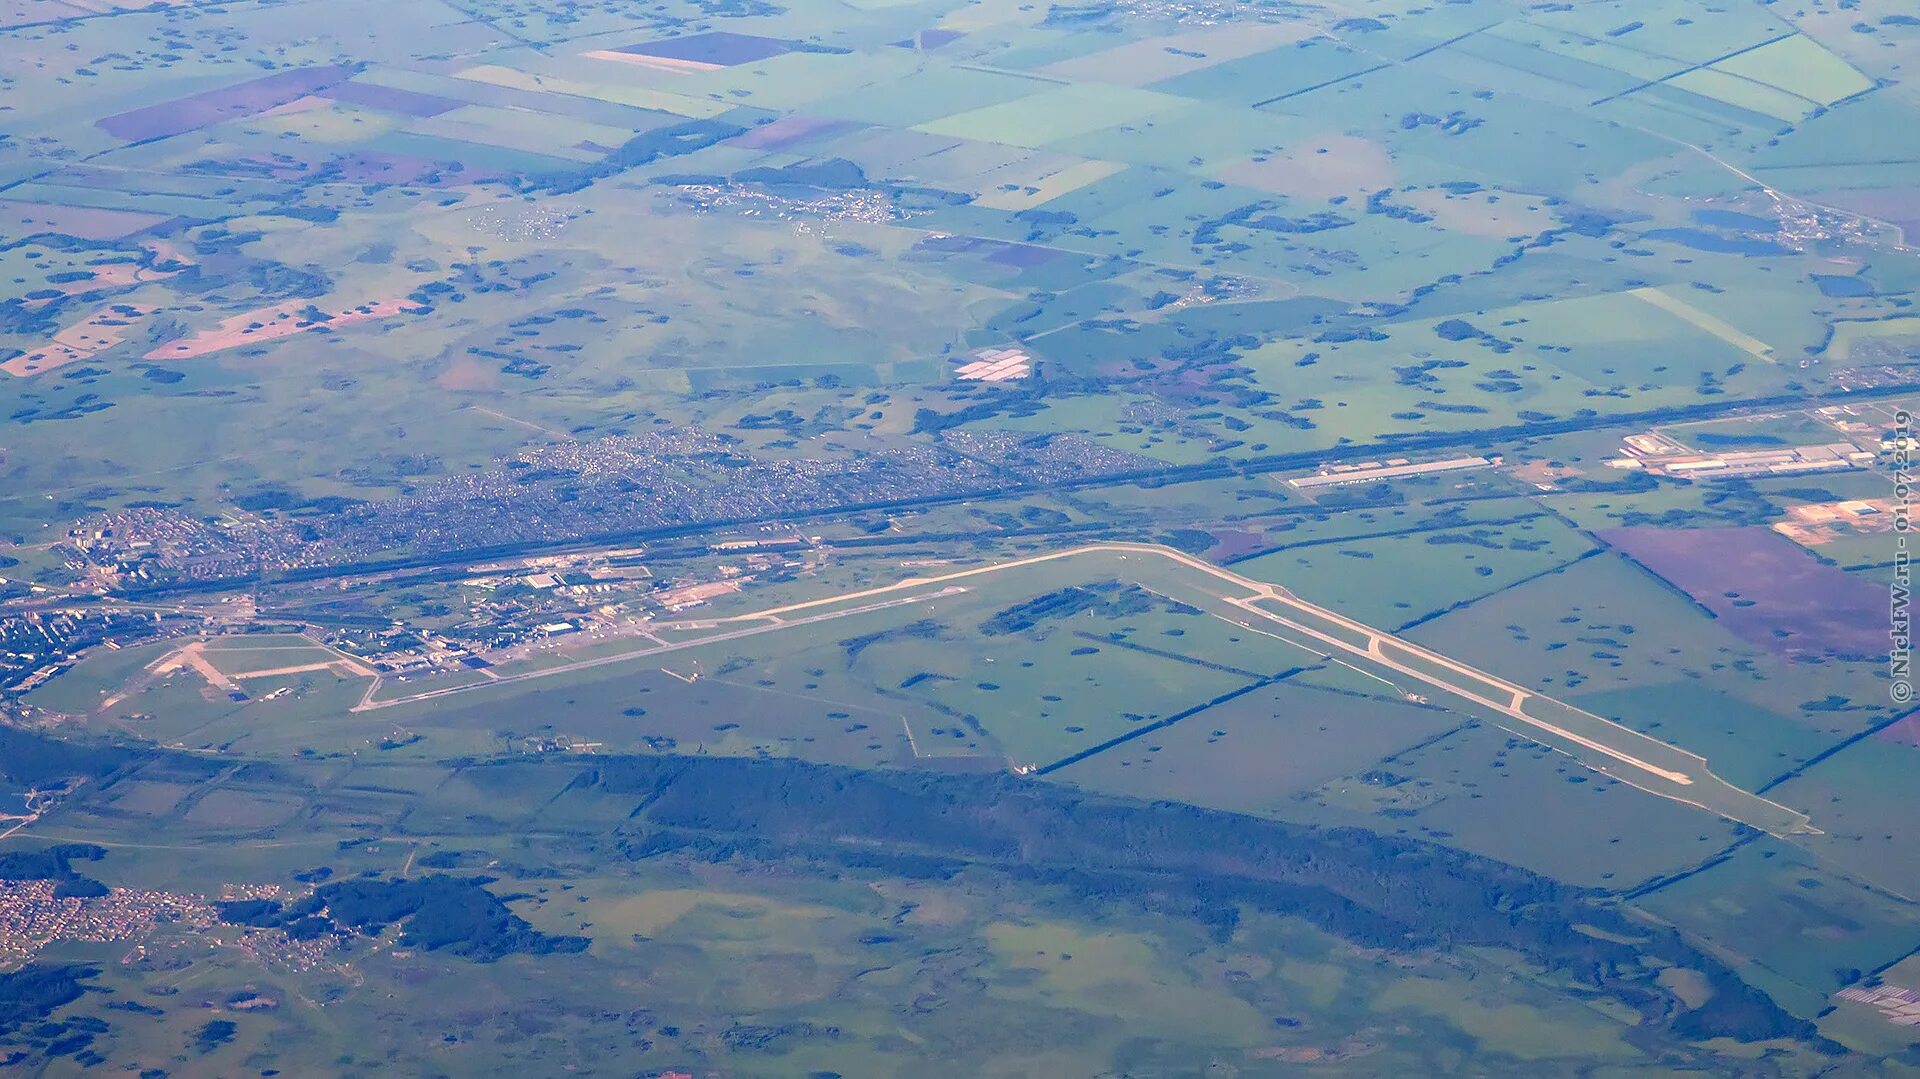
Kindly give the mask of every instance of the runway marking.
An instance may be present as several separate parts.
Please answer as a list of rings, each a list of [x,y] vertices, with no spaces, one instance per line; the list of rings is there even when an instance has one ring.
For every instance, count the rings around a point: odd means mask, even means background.
[[[707,636],[540,670],[499,676],[491,685],[530,680],[901,606],[933,601],[967,591],[957,581],[1098,553],[1165,559],[1204,574],[1245,594],[1210,593],[1212,598],[1350,655],[1454,695],[1516,723],[1575,746],[1624,769],[1577,757],[1588,767],[1629,785],[1780,835],[1813,832],[1806,815],[1728,784],[1713,774],[1702,756],[1657,740],[1614,721],[1563,703],[1301,599],[1283,587],[1246,577],[1167,546],[1108,541],[1057,551],[736,615],[658,624],[660,630],[716,630]],[[434,699],[481,687],[468,683],[380,701],[374,696],[385,681],[377,676],[353,711],[368,711]],[[1612,744],[1526,712],[1528,702],[1548,701],[1615,737]],[[1722,792],[1761,811],[1736,815],[1726,807],[1710,805],[1672,789]],[[1677,764],[1671,768],[1634,754],[1625,747],[1638,745]],[[1426,671],[1409,659],[1439,669]],[[1331,630],[1352,635],[1350,641]]]

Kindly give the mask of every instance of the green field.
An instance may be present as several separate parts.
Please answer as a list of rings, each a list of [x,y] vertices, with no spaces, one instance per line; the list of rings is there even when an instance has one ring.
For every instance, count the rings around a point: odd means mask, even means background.
[[[1297,685],[1297,678],[1211,707],[1176,725],[1053,772],[1053,778],[1089,789],[1147,799],[1170,798],[1237,812],[1286,818],[1301,812],[1295,804],[1302,794],[1332,780],[1363,771],[1369,764],[1449,730],[1459,719],[1437,710],[1421,709],[1401,702]]]
[[[1302,595],[1376,625],[1397,629],[1500,591],[1520,581],[1563,567],[1591,549],[1583,537],[1549,517],[1508,524],[1441,530],[1285,550],[1236,565],[1237,572],[1285,586]],[[1369,565],[1392,567],[1391,572],[1367,573]]]
[[[1738,836],[1738,827],[1589,772],[1565,756],[1492,727],[1475,725],[1423,746],[1390,756],[1311,791],[1293,813],[1300,819],[1330,824],[1352,824],[1435,840],[1517,864],[1582,886],[1623,890],[1710,858]]]
[[[1811,1017],[1827,1007],[1829,995],[1865,972],[1920,945],[1920,907],[1873,889],[1859,881],[1821,869],[1800,850],[1764,841],[1741,848],[1731,859],[1638,898],[1637,904],[1753,964],[1755,982],[1796,1013]]]
[[[137,4],[129,0],[0,1],[0,923],[0,1067],[26,1075],[1166,1076],[1895,1077],[1920,1059],[1873,989],[1919,987],[1918,721],[1893,680],[1901,549],[1894,430],[1920,384],[1920,22],[1901,0],[1028,4],[1017,0]],[[1742,476],[1633,466],[1643,435],[1711,454],[1836,444],[1858,468]],[[1807,545],[1807,576],[1727,563],[1773,529]],[[1335,486],[1306,477],[1464,459],[1485,462]]]

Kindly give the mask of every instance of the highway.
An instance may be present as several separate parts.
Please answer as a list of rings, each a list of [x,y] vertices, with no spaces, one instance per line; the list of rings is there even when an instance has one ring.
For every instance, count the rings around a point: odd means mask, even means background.
[[[1830,403],[1876,400],[1915,392],[1920,382],[1902,383],[1818,393],[1799,392],[1461,431],[1434,432],[1397,439],[1251,457],[1215,459],[1197,463],[1042,482],[1013,481],[950,494],[841,505],[682,525],[428,552],[357,563],[283,569],[208,580],[153,582],[118,592],[120,603],[166,595],[231,592],[251,585],[380,578],[401,575],[423,579],[464,575],[471,564],[486,560],[589,551],[608,546],[714,536],[754,525],[826,521],[868,512],[890,512],[1010,498],[1033,492],[1059,493],[1152,483],[1163,485],[1309,469],[1419,450],[1482,448],[1509,440],[1608,428],[1641,428],[1666,423],[1699,421],[1777,409],[1811,408]],[[0,501],[44,495],[44,491],[1,497]]]

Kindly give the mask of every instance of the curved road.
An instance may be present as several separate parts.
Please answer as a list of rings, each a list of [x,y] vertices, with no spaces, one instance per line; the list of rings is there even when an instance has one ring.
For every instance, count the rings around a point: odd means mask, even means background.
[[[513,682],[542,678],[938,598],[966,591],[954,582],[1043,563],[1101,555],[1165,560],[1212,577],[1222,588],[1209,594],[1254,618],[1266,620],[1366,665],[1409,677],[1486,713],[1500,726],[1572,756],[1597,772],[1654,794],[1689,804],[1776,835],[1817,833],[1804,814],[1734,786],[1712,773],[1703,757],[1457,661],[1304,600],[1272,583],[1253,580],[1173,548],[1145,543],[1103,542],[738,615],[658,624],[661,629],[714,630],[710,635],[534,671],[502,675],[489,682],[440,688],[383,700],[374,699],[384,680],[375,678],[355,712],[398,706]]]

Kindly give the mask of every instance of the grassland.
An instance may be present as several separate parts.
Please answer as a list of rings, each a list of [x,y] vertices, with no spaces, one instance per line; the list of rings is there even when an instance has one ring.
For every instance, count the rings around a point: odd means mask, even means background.
[[[866,1074],[964,1074],[992,1068],[1081,1070],[1088,1059],[1175,1061],[1198,1051],[1263,1067],[1272,1062],[1355,1061],[1425,1071],[1480,1065],[1544,1068],[1602,1055],[1628,1069],[1653,1063],[1625,1045],[1634,1017],[1565,996],[1558,976],[1492,950],[1397,949],[1391,962],[1303,919],[1251,903],[1225,923],[1019,878],[984,864],[960,876],[851,864],[828,873],[790,867],[773,877],[756,854],[714,858],[662,847],[642,859],[602,859],[588,852],[634,811],[614,774],[620,763],[522,761],[471,767],[370,761],[261,763],[240,771],[182,756],[151,761],[104,793],[111,797],[185,789],[176,809],[156,811],[139,842],[117,842],[90,868],[113,887],[187,898],[218,888],[294,898],[335,881],[467,881],[533,934],[585,938],[584,951],[475,960],[416,938],[406,945],[354,937],[312,959],[270,934],[220,920],[186,933],[161,924],[137,931],[142,954],[165,959],[114,964],[127,942],[61,944],[48,958],[93,964],[102,989],[64,1015],[110,1060],[153,1061],[184,1050],[205,1067],[288,1065],[322,1051],[338,1062],[416,1059],[418,1029],[445,1031],[431,1052],[438,1065],[481,1074],[574,1059],[577,1052],[646,1068],[696,1059],[754,1069],[857,1069]],[[203,809],[217,798],[301,805],[297,819],[244,829]],[[78,802],[43,834],[55,838],[97,830],[105,820]],[[639,994],[649,1002],[609,1020],[605,1000]],[[125,995],[152,1002],[136,1013],[101,1006]],[[404,1016],[390,1011],[388,992],[420,996]],[[739,810],[747,791],[734,776],[727,801]],[[651,809],[664,823],[694,807]],[[206,1037],[208,1015],[232,1025]]]
[[[140,6],[0,3],[0,398],[0,615],[38,659],[59,628],[120,602],[77,546],[103,512],[162,508],[225,536],[258,525],[305,537],[343,512],[416,506],[537,448],[580,465],[553,485],[590,492],[602,438],[699,428],[786,478],[1016,435],[1065,435],[1058,473],[981,465],[982,488],[923,501],[937,474],[902,479],[865,508],[780,507],[814,564],[666,616],[647,582],[577,597],[466,580],[491,530],[396,517],[376,556],[425,561],[410,578],[201,581],[163,601],[171,642],[100,646],[4,710],[31,728],[180,752],[88,783],[47,811],[19,804],[53,776],[0,759],[8,841],[100,841],[102,881],[212,898],[225,887],[460,873],[542,934],[587,937],[587,950],[471,962],[391,936],[338,958],[258,953],[231,923],[53,949],[102,971],[74,1011],[109,1027],[43,1070],[150,1066],[177,1074],[334,1070],[896,1075],[1282,1073],[1452,1074],[1811,1073],[1804,1041],[1701,1044],[1650,1022],[1566,969],[1666,972],[1693,1007],[1739,1011],[1744,992],[1700,960],[1579,956],[1551,975],[1532,959],[1309,927],[1310,893],[1177,892],[1164,865],[1119,888],[1092,859],[1008,870],[1031,845],[962,858],[884,843],[835,862],[838,836],[769,837],[796,809],[739,828],[722,800],[670,827],[634,815],[650,794],[602,786],[625,767],[842,766],[836,790],[973,772],[994,798],[1137,799],[1196,829],[1339,825],[1369,843],[1431,843],[1384,890],[1443,886],[1431,852],[1473,852],[1620,897],[1654,920],[1614,936],[1680,934],[1866,1056],[1908,1044],[1832,992],[1912,950],[1914,746],[1878,660],[1799,653],[1740,615],[1780,600],[1764,581],[1683,593],[1608,548],[1608,529],[1761,529],[1794,505],[1887,495],[1882,471],[1687,486],[1603,466],[1648,426],[1698,448],[1831,442],[1843,433],[1806,410],[1844,402],[1872,449],[1920,355],[1915,24],[1901,4],[1365,2],[1299,5],[741,2]],[[500,656],[486,671],[383,676],[320,641],[341,624],[439,635]],[[1500,454],[1499,468],[1305,494],[1284,481],[1332,463]],[[742,562],[691,526],[646,550],[658,580],[709,580]],[[1031,377],[989,386],[955,379],[957,360],[999,346],[1030,353]],[[1876,583],[1894,573],[1884,536],[1850,536],[1819,551]],[[678,480],[618,493],[608,520],[674,506]],[[516,637],[550,613],[590,627],[568,644]],[[486,513],[558,543],[510,492]],[[1561,893],[1502,877],[1527,917]],[[187,555],[151,571],[194,579],[227,563]],[[311,617],[303,636],[231,632]]]
[[[856,662],[876,645],[903,640],[908,657],[866,684],[875,692],[919,702],[950,721],[940,728],[903,716],[903,728],[916,757],[927,734],[951,738],[973,754],[1002,753],[1017,769],[1051,769],[1179,713],[1178,703],[1144,710],[1140,697],[1150,687],[1196,709],[1249,686],[1261,674],[1151,646],[1132,646],[1123,665],[1062,683],[1060,672],[1078,658],[1100,656],[1099,633],[1059,640],[1049,623],[1062,615],[1118,611],[1124,625],[1107,636],[1123,643],[1136,630],[1124,622],[1164,601],[1185,618],[1220,617],[1250,634],[1287,645],[1286,660],[1267,659],[1273,675],[1323,659],[1376,676],[1409,696],[1418,687],[1532,737],[1543,732],[1549,743],[1630,784],[1784,835],[1807,828],[1804,815],[1730,786],[1710,771],[1702,758],[1291,596],[1170,549],[1131,544],[1107,544],[1041,555],[680,626],[709,634],[525,671],[498,670],[484,681],[385,692],[379,679],[369,686],[356,712],[399,724],[433,723],[432,708],[464,692],[493,693],[543,680],[664,655],[691,667],[684,673],[661,668],[673,680],[693,685],[704,653],[723,675],[765,662],[740,654],[734,645],[796,627],[831,625],[836,633],[868,631],[837,643]],[[967,581],[988,580],[983,611],[1001,608],[972,637],[1026,634],[1009,655],[976,642],[966,655],[966,670],[943,669],[925,646],[953,634],[932,618],[901,624],[900,610],[956,597],[978,604]],[[1047,571],[1063,559],[1090,584],[1046,593],[1027,603],[1007,606],[1006,579]],[[1139,588],[1109,601],[1098,584],[1113,574]],[[1054,662],[1042,671],[1035,638],[1052,641]],[[1001,679],[1010,679],[1014,712],[1000,710]],[[870,741],[866,752],[885,753],[885,742]],[[1099,694],[1113,694],[1113,705],[1093,705]],[[729,735],[741,725],[729,722],[713,729]],[[1068,710],[1068,688],[1084,695]],[[863,736],[867,726],[855,723],[844,732]],[[849,719],[849,712],[827,712],[829,720]],[[825,663],[806,672],[824,680]],[[761,678],[762,688],[777,688],[777,679]]]
[[[1294,547],[1237,564],[1234,570],[1247,576],[1293,587],[1300,594],[1375,624],[1401,629],[1486,595],[1493,595],[1523,580],[1561,568],[1592,549],[1587,540],[1551,517],[1459,529],[1446,529]],[[1392,567],[1390,572],[1366,573],[1368,565]]]
[[[1801,850],[1765,841],[1743,847],[1728,860],[1651,892],[1636,902],[1664,919],[1685,925],[1688,931],[1741,958],[1754,969],[1749,978],[1794,1012],[1811,1017],[1825,1010],[1833,993],[1886,961],[1886,956],[1907,954],[1920,944],[1920,907],[1819,867]]]
[[[1299,813],[1293,804],[1301,794],[1336,779],[1364,771],[1375,762],[1457,726],[1459,717],[1397,701],[1311,687],[1296,678],[1215,705],[1180,723],[1053,772],[1054,778],[1090,789],[1141,798],[1182,800],[1230,811],[1285,818]]]
[[[1526,743],[1497,728],[1474,726],[1429,743],[1409,747],[1307,793],[1290,812],[1299,819],[1330,824],[1357,825],[1443,842],[1589,887],[1625,890],[1708,859],[1735,840],[1739,829],[1586,770],[1540,745]]]

